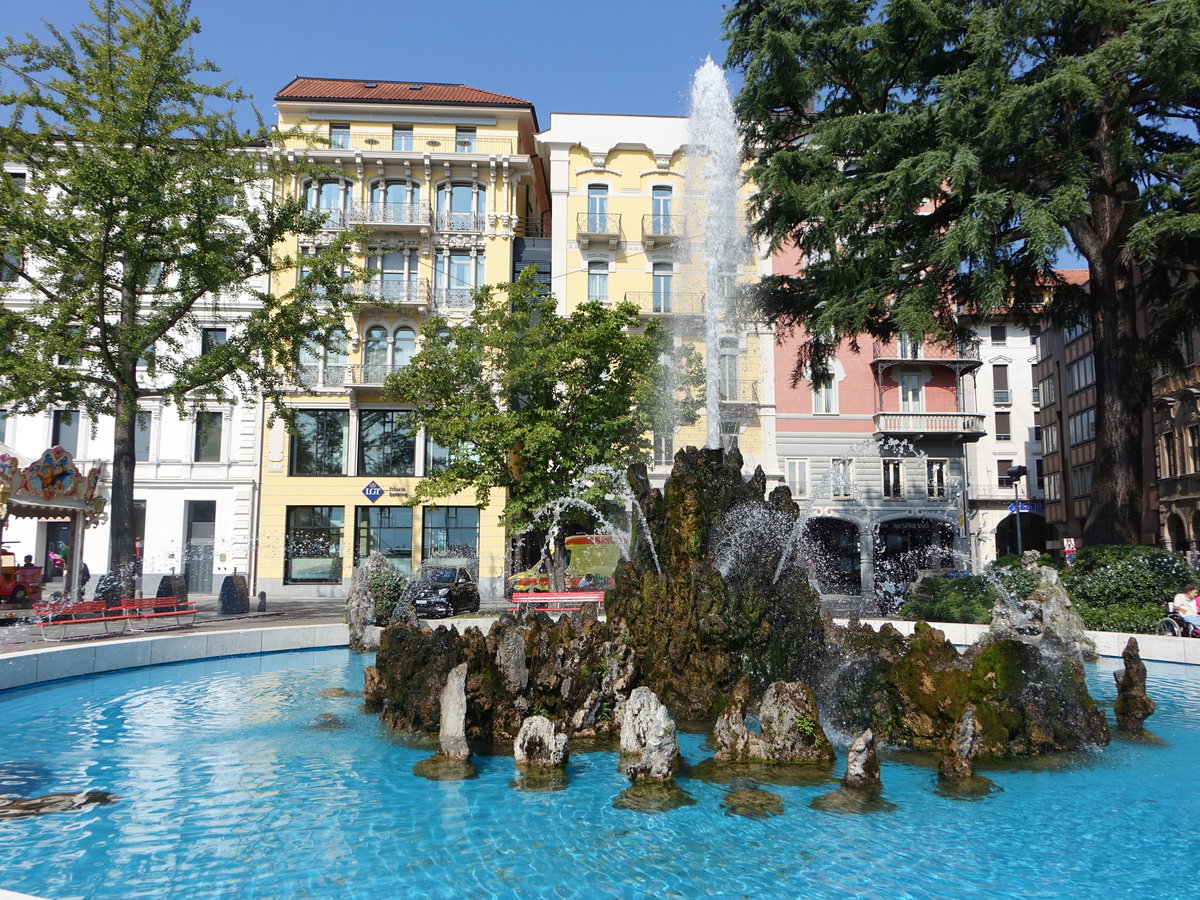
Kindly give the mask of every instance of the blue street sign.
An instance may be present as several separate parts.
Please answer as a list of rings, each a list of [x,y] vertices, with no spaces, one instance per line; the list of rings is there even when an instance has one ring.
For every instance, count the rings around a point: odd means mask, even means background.
[[[384,494],[384,489],[380,486],[375,481],[371,481],[367,486],[363,488],[362,493],[373,503]]]
[[[1020,511],[1025,512],[1039,511],[1044,510],[1044,503],[1040,502],[1023,502],[1019,504]],[[1018,503],[1012,503],[1008,505],[1008,512],[1018,512]]]

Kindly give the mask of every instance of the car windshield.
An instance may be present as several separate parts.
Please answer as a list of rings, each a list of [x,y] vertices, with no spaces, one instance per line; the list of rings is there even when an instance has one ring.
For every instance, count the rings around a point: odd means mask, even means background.
[[[446,567],[432,567],[428,568],[421,568],[419,576],[419,580],[435,583],[444,584],[453,583],[455,576],[455,569]]]

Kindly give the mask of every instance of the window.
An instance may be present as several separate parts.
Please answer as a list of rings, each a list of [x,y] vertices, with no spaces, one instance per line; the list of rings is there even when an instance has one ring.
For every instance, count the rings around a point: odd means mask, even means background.
[[[673,267],[671,263],[654,263],[652,276],[653,294],[653,313],[671,313],[672,307]]]
[[[941,499],[947,497],[947,478],[948,460],[942,459],[928,459],[926,463],[927,473],[927,496],[932,499]]]
[[[1163,459],[1162,464],[1164,477],[1172,477],[1178,474],[1176,448],[1174,435],[1170,433],[1166,433],[1162,435],[1162,445]]]
[[[1063,330],[1063,336],[1064,344],[1068,344],[1073,342],[1085,334],[1089,333],[1092,329],[1090,320],[1086,320],[1066,326]]]
[[[831,497],[835,499],[848,499],[853,497],[853,460],[845,458],[833,458],[831,462]]]
[[[7,429],[8,409],[0,409],[0,443],[4,443],[7,442]]]
[[[344,329],[338,328],[331,332],[325,346],[306,341],[301,349],[299,360],[300,370],[298,374],[299,383],[306,387],[337,387],[343,385],[347,358],[348,335]]]
[[[997,475],[997,485],[1001,488],[1013,488],[1013,479],[1007,474],[1009,468],[1013,467],[1014,463],[1013,459],[1001,459],[996,461]]]
[[[1057,501],[1061,500],[1061,477],[1060,473],[1054,472],[1045,474],[1045,497],[1047,501]]]
[[[415,475],[415,441],[412,433],[402,426],[403,413],[392,410],[361,410],[359,418],[359,465],[358,474],[366,476],[386,476],[409,477]]]
[[[346,474],[346,451],[349,414],[347,410],[297,410],[294,419],[294,430],[291,435],[290,446],[290,474],[298,476],[329,476]]]
[[[337,149],[349,149],[350,145],[350,126],[347,124],[330,124],[329,129],[329,138],[331,147]]]
[[[420,185],[406,181],[378,181],[371,186],[370,222],[401,224],[425,224],[420,205]]]
[[[456,152],[463,153],[475,153],[477,149],[477,139],[476,128],[473,126],[456,126],[455,141]]]
[[[394,125],[392,131],[392,151],[399,152],[411,152],[413,149],[413,129],[411,125]]]
[[[882,462],[883,490],[883,497],[890,499],[902,499],[904,495],[904,468],[902,459],[896,459],[884,458]]]
[[[793,498],[799,498],[807,496],[808,464],[808,458],[786,458],[784,462],[784,471],[787,485],[791,491]]]
[[[1045,480],[1043,459],[1039,458],[1035,460],[1035,469],[1036,487],[1039,491],[1043,491],[1045,487]]]
[[[906,334],[901,334],[898,338],[898,356],[902,359],[920,359],[921,353],[921,341]]]
[[[15,283],[19,278],[19,272],[23,267],[23,257],[19,250],[5,248],[0,259],[0,283]]]
[[[286,514],[284,583],[340,583],[342,579],[342,548],[344,517],[344,508],[335,506],[289,506]]]
[[[79,411],[69,410],[54,410],[52,420],[52,431],[51,442],[52,446],[59,446],[64,449],[73,457],[77,454],[78,446],[80,419]]]
[[[1090,496],[1092,488],[1093,476],[1093,463],[1089,463],[1071,468],[1071,486],[1072,498],[1081,498]]]
[[[151,433],[152,414],[146,410],[139,410],[136,415],[134,442],[135,461],[142,462],[148,461],[150,457]]]
[[[419,290],[417,250],[412,249],[368,255],[367,264],[370,279],[367,283],[365,294],[372,298],[394,303],[410,303],[422,301]],[[391,210],[398,208],[388,203],[386,209]]]
[[[812,385],[813,398],[813,415],[832,415],[837,413],[837,399],[836,383],[833,375],[829,374],[818,378]]]
[[[589,261],[588,266],[588,300],[603,303],[608,303],[608,263],[604,261]]]
[[[1040,443],[1042,438],[1042,427],[1035,424],[1031,430],[1031,440],[1034,442]]]
[[[1057,400],[1056,383],[1055,375],[1051,374],[1040,383],[1040,398],[1041,406],[1044,407],[1055,404]]]
[[[668,466],[672,464],[674,454],[672,433],[655,431],[653,435],[653,463],[657,466]]]
[[[672,217],[673,199],[671,186],[653,186],[652,191],[652,206],[651,233],[655,235],[668,235],[676,233]]]
[[[1031,346],[1036,346],[1036,345],[1041,334],[1041,327],[1036,325],[1029,328],[1029,342]]]
[[[1007,412],[997,412],[994,414],[995,424],[995,439],[1001,441],[1009,441],[1012,439],[1011,428],[1011,413]]]
[[[1078,445],[1095,439],[1096,433],[1095,408],[1092,408],[1070,417],[1068,421],[1070,445]]]
[[[334,228],[341,227],[344,211],[349,207],[350,184],[340,179],[325,179],[309,181],[306,192],[306,207],[311,210],[318,210],[324,213],[324,227]]]
[[[718,344],[717,374],[718,378],[718,396],[721,401],[739,401],[749,399],[748,395],[743,397],[739,376],[738,353],[738,340],[734,338],[720,338]]]
[[[355,561],[356,566],[366,560],[372,552],[378,552],[388,559],[395,570],[404,575],[412,574],[412,508],[402,507],[358,506],[355,511],[356,528]]]
[[[900,412],[915,413],[923,411],[923,380],[920,373],[903,373],[899,376],[900,398]]]
[[[1187,431],[1189,446],[1190,470],[1192,473],[1200,472],[1200,425],[1196,424],[1192,424],[1187,427]]]
[[[1095,383],[1094,363],[1092,354],[1088,354],[1067,366],[1067,386],[1069,395]]]
[[[449,465],[450,459],[448,449],[440,445],[431,437],[426,434],[424,449],[424,472],[428,474],[445,469]]]
[[[196,427],[195,431],[194,462],[220,462],[222,457],[222,425],[223,413],[214,411],[198,411],[195,416]]]
[[[475,507],[449,507],[423,507],[423,526],[422,549],[423,560],[441,556],[478,556],[479,510]]]
[[[1041,331],[1036,339],[1036,355],[1038,362],[1049,358],[1051,354],[1052,344],[1051,331]]]
[[[440,231],[463,232],[475,232],[483,230],[484,215],[486,206],[486,190],[484,186],[468,181],[442,183],[437,189],[437,226]]]
[[[1004,325],[994,325],[990,327],[990,343],[994,346],[1002,346],[1007,344],[1007,327]]]
[[[591,233],[609,233],[607,213],[608,187],[603,184],[592,184],[588,186],[587,213],[587,231]]]
[[[434,276],[434,286],[439,304],[452,309],[471,309],[475,287],[484,285],[484,255],[467,250],[439,250],[436,256]]]
[[[994,397],[994,404],[999,405],[1007,405],[1012,403],[1012,395],[1009,389],[1008,370],[1008,365],[993,365],[992,370]]]
[[[201,354],[206,355],[215,348],[223,346],[227,343],[227,330],[224,328],[214,328],[203,328],[201,335]]]

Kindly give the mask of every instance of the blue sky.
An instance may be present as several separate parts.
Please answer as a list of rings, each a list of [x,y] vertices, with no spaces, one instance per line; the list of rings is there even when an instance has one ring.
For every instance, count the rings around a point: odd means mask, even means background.
[[[725,53],[721,23],[728,0],[605,0],[597,4],[570,0],[533,0],[512,4],[483,0],[408,4],[362,0],[353,4],[296,0],[193,0],[192,11],[204,28],[196,43],[197,54],[216,63],[226,77],[254,95],[254,103],[268,121],[273,120],[273,95],[296,75],[461,83],[534,102],[541,128],[549,127],[550,112],[619,113],[645,115],[686,115],[690,77],[708,54],[721,64]],[[0,27],[4,35],[43,34],[42,19],[64,28],[91,18],[86,0],[6,1]]]

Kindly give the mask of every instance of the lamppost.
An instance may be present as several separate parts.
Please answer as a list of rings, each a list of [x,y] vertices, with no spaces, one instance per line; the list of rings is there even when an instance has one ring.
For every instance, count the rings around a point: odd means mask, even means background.
[[[1021,504],[1019,496],[1019,482],[1027,473],[1027,469],[1024,465],[1010,466],[1007,470],[1007,475],[1013,485],[1015,502],[1014,511],[1016,522],[1017,556],[1021,556],[1023,552],[1021,521]]]

